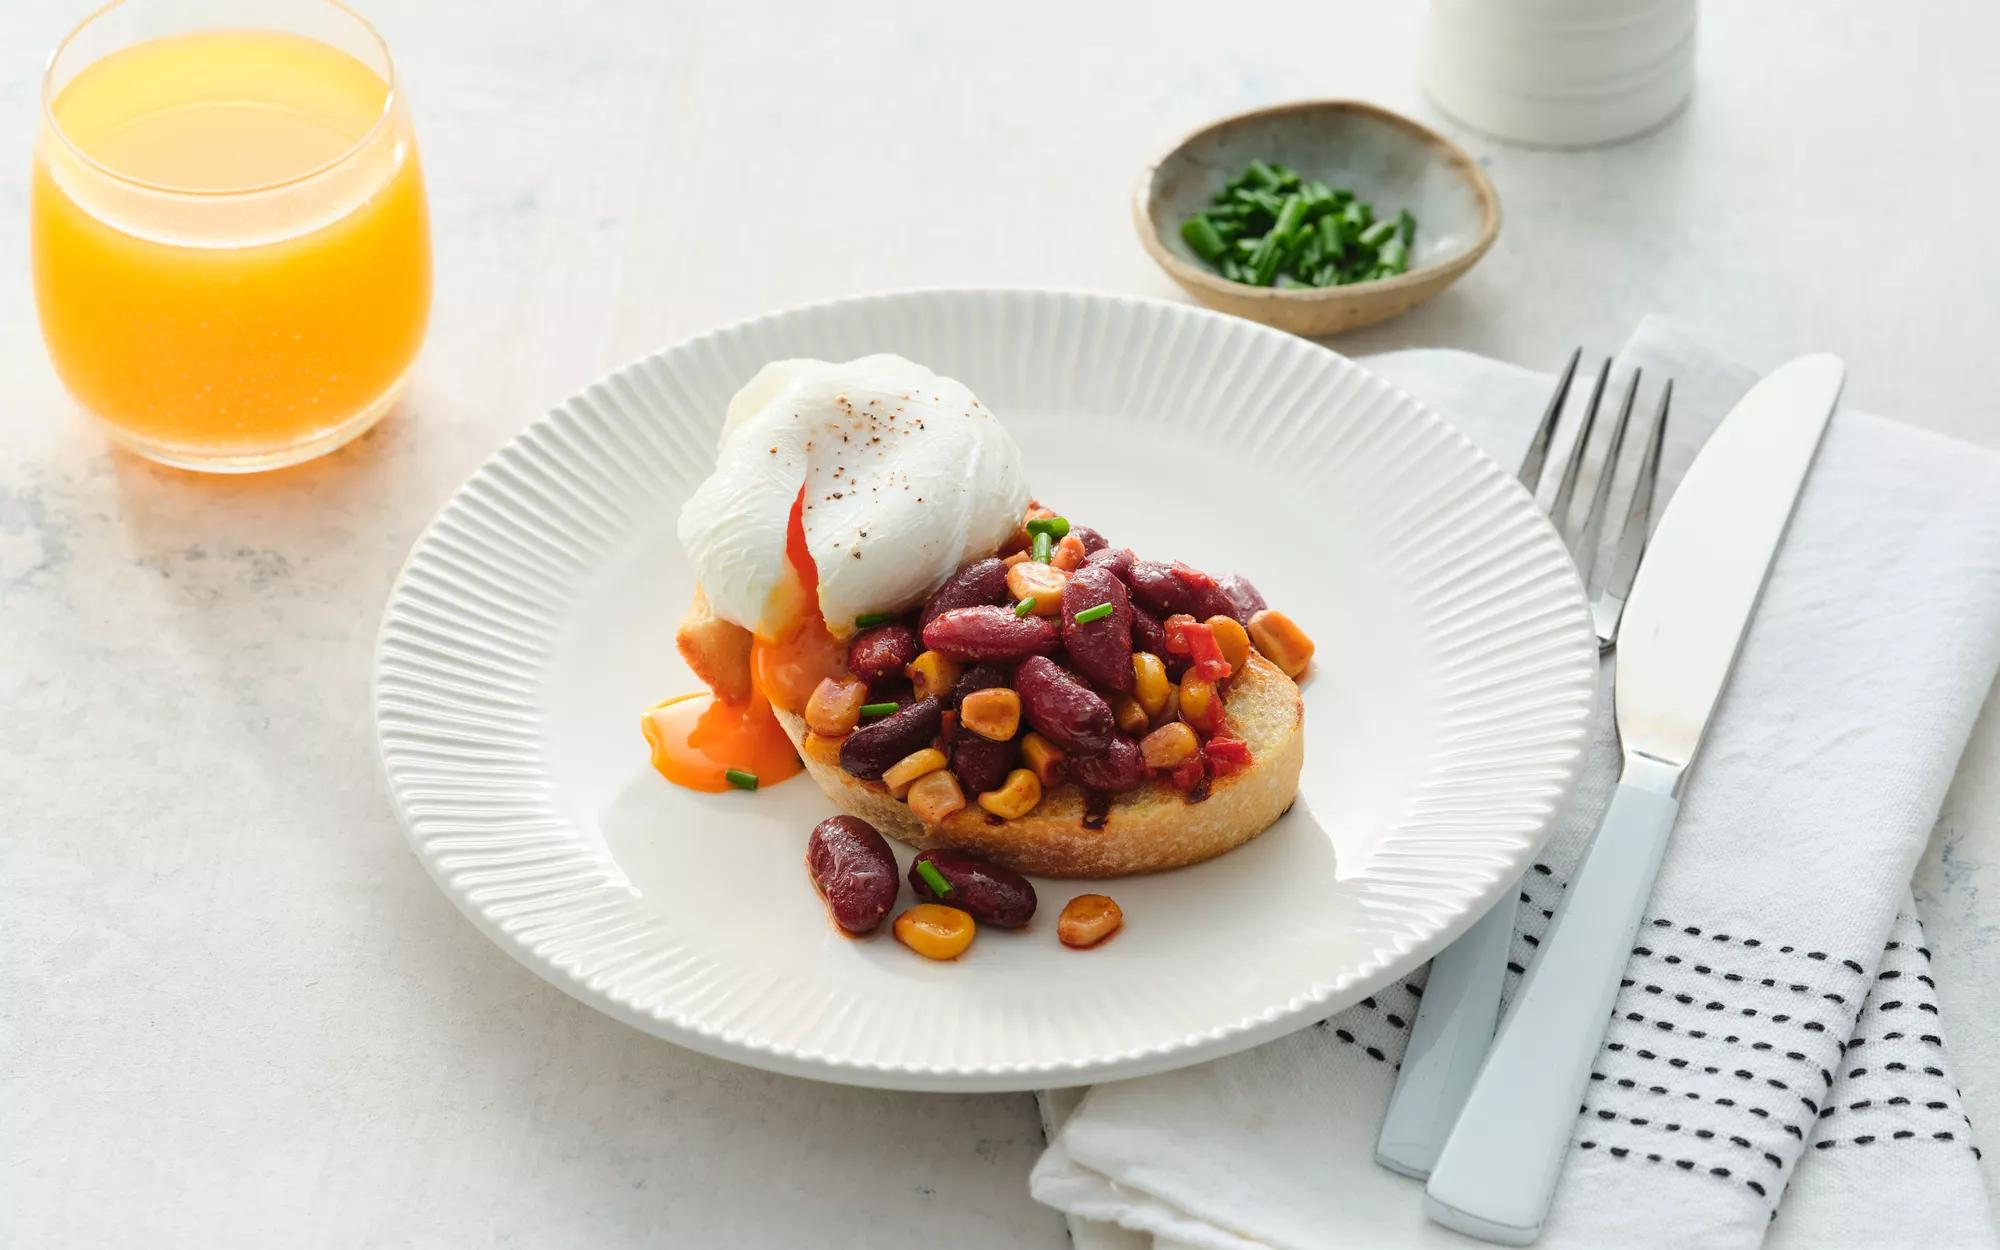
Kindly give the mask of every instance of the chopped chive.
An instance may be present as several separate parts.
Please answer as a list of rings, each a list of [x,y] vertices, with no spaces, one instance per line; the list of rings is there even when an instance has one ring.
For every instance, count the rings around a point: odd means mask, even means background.
[[[1181,225],[1181,235],[1189,246],[1202,260],[1213,263],[1227,252],[1227,245],[1207,218],[1202,216],[1194,216],[1186,219]]]
[[[1336,216],[1323,216],[1318,220],[1316,228],[1323,256],[1336,256],[1345,248],[1340,222]]]
[[[894,701],[879,702],[864,704],[860,710],[861,715],[865,718],[877,718],[895,713],[899,707],[899,703]]]
[[[946,897],[950,895],[953,888],[931,861],[919,860],[916,864],[917,873],[938,897]]]
[[[1034,533],[1031,554],[1032,560],[1038,563],[1050,563],[1054,542],[1053,537],[1044,529]]]
[[[1013,607],[1014,614],[1018,617],[1025,617],[1033,611],[1036,601],[1032,596],[1020,600]]]
[[[725,780],[734,788],[747,791],[756,791],[759,786],[759,779],[756,774],[736,769],[726,769],[724,773]]]
[[[1046,533],[1053,539],[1061,539],[1069,534],[1070,524],[1064,516],[1031,519],[1024,524],[1028,534],[1035,535]]]
[[[892,622],[898,618],[895,612],[882,611],[859,614],[855,619],[855,625],[857,629],[866,629]]]
[[[1074,619],[1077,624],[1088,624],[1111,615],[1114,609],[1114,605],[1108,601],[1081,610],[1076,613]]]
[[[1285,197],[1271,233],[1278,236],[1281,243],[1290,239],[1305,221],[1306,205],[1302,197],[1296,194]]]
[[[1275,231],[1265,236],[1264,244],[1259,253],[1251,262],[1250,280],[1253,285],[1264,287],[1271,286],[1282,261],[1283,257]]]
[[[1346,188],[1335,187],[1274,161],[1254,160],[1222,186],[1208,206],[1182,221],[1180,228],[1188,249],[1225,279],[1249,285],[1290,289],[1344,285],[1407,272],[1416,228],[1415,217],[1405,208],[1377,217],[1374,206]]]

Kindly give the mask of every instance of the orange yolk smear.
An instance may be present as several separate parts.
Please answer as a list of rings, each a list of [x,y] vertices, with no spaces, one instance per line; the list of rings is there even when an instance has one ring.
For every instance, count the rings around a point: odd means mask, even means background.
[[[642,730],[652,750],[651,761],[657,771],[677,785],[704,792],[720,792],[733,788],[724,774],[732,769],[756,775],[760,788],[788,779],[803,769],[792,743],[777,723],[765,698],[758,694],[745,703],[728,704],[705,692],[675,697],[649,708],[642,718]]]
[[[775,639],[755,637],[751,655],[753,695],[747,703],[730,704],[707,692],[678,696],[646,710],[641,727],[652,750],[652,766],[671,782],[697,791],[718,792],[732,788],[725,775],[731,768],[756,775],[760,788],[790,778],[803,769],[795,750],[772,713],[772,706],[800,712],[823,677],[847,677],[846,647],[829,633],[816,605],[817,571],[806,545],[802,519],[804,489],[793,502],[787,532],[787,557],[797,581],[777,594],[813,606],[795,611],[795,622]]]

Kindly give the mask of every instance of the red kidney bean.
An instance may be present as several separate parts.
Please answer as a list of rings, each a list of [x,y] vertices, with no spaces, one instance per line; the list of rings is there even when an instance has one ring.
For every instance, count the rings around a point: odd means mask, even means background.
[[[1061,604],[1063,644],[1073,667],[1097,687],[1129,695],[1136,685],[1131,660],[1133,645],[1133,615],[1125,585],[1112,573],[1101,567],[1086,565],[1075,570],[1063,590]],[[1076,621],[1078,612],[1106,603],[1113,605],[1111,615],[1086,623]]]
[[[1036,616],[1020,617],[1010,608],[993,605],[982,605],[952,609],[941,614],[922,627],[923,644],[953,659],[975,661],[1010,661],[1055,650],[1060,638],[1057,627],[1049,618]]]
[[[1023,928],[1034,915],[1038,900],[1032,884],[1015,872],[956,851],[935,849],[920,852],[907,875],[917,899],[947,903],[969,912],[980,922],[1006,928]],[[936,893],[917,866],[928,862],[946,882],[949,890],[943,894]]]
[[[1228,574],[1217,579],[1217,586],[1228,599],[1232,609],[1225,613],[1246,624],[1251,616],[1268,606],[1264,598],[1248,580],[1236,574]]]
[[[890,676],[868,683],[868,702],[894,702],[900,705],[908,704],[914,700],[914,686],[901,672]]]
[[[949,691],[948,700],[951,707],[956,709],[966,695],[979,690],[1008,686],[1011,674],[1004,666],[993,663],[980,663],[966,669]]]
[[[856,729],[842,740],[839,752],[840,764],[849,774],[864,780],[879,780],[886,770],[911,753],[932,745],[940,733],[942,706],[938,699],[928,698],[908,704],[889,716]]]
[[[1161,620],[1143,608],[1134,605],[1132,611],[1131,632],[1134,649],[1151,652],[1164,658],[1167,654],[1164,626]]]
[[[1072,525],[1069,532],[1078,537],[1087,555],[1108,547],[1108,542],[1101,533],[1088,526]]]
[[[1209,574],[1177,562],[1170,567],[1170,574],[1180,589],[1178,599],[1182,606],[1174,610],[1188,613],[1202,622],[1215,615],[1236,616],[1237,605],[1230,591]]]
[[[901,622],[893,622],[860,631],[848,644],[848,665],[854,675],[872,683],[890,675],[900,676],[905,665],[916,658],[921,648],[916,630]]]
[[[1025,716],[1036,731],[1073,755],[1090,755],[1104,750],[1115,734],[1115,720],[1107,702],[1047,657],[1036,656],[1025,659],[1015,668],[1014,687],[1021,700]]]
[[[1000,558],[992,557],[971,562],[961,568],[931,595],[923,607],[919,620],[920,627],[928,626],[935,618],[945,612],[965,607],[996,604],[1007,597],[1006,566]]]
[[[1135,559],[1125,579],[1138,602],[1161,617],[1189,610],[1188,590],[1174,575],[1171,566],[1158,561]]]
[[[1105,567],[1120,579],[1129,581],[1129,575],[1136,557],[1129,548],[1105,548],[1085,555],[1085,564]]]
[[[811,878],[836,925],[849,934],[864,934],[874,930],[893,907],[900,887],[894,855],[884,837],[868,822],[851,815],[837,815],[821,821],[810,834],[805,859]]]
[[[1151,771],[1145,763],[1136,742],[1122,735],[1112,737],[1106,750],[1098,755],[1076,758],[1070,761],[1070,777],[1079,784],[1088,788],[1109,793],[1117,793],[1133,789],[1150,779]]]
[[[952,768],[968,798],[973,799],[980,793],[1000,788],[1018,761],[1017,748],[1014,742],[997,742],[986,739],[975,733],[961,733],[952,748]]]

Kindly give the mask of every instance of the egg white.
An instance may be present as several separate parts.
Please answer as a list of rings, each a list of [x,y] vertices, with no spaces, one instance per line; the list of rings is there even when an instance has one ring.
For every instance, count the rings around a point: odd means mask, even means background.
[[[830,631],[844,637],[863,613],[903,610],[925,598],[967,560],[990,554],[1017,528],[1029,498],[1018,446],[993,415],[961,384],[898,356],[884,354],[841,363],[796,358],[767,364],[731,399],[722,429],[715,470],[682,507],[677,531],[713,611],[765,637],[779,637],[798,620],[805,599],[785,553],[791,504],[805,490],[802,523],[807,547],[818,570],[817,600]]]

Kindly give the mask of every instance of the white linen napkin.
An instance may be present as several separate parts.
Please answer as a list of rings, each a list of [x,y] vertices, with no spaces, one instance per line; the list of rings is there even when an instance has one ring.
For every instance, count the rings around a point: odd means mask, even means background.
[[[1991,1250],[1999,1244],[1949,1064],[1906,888],[1978,708],[2000,662],[2000,456],[1844,408],[1833,420],[1691,782],[1578,1123],[1543,1247],[1897,1245]],[[1098,1220],[1154,1236],[1157,1245],[1233,1250],[1476,1245],[1423,1219],[1419,1185],[1373,1164],[1373,1140],[1421,989],[1421,971],[1321,1024],[1252,1051],[1187,1070],[1094,1088],[1063,1124],[1030,1181],[1035,1197],[1070,1214],[1081,1250],[1145,1243],[1085,1223]],[[1517,463],[1553,379],[1461,352],[1420,351],[1372,358],[1369,367],[1432,405],[1505,464]],[[1618,372],[1643,367],[1642,413],[1664,377],[1676,384],[1661,485],[1669,491],[1713,426],[1755,379],[1660,320],[1648,320],[1620,355]],[[1577,799],[1522,887],[1510,990],[1615,782],[1617,755],[1609,706]]]

